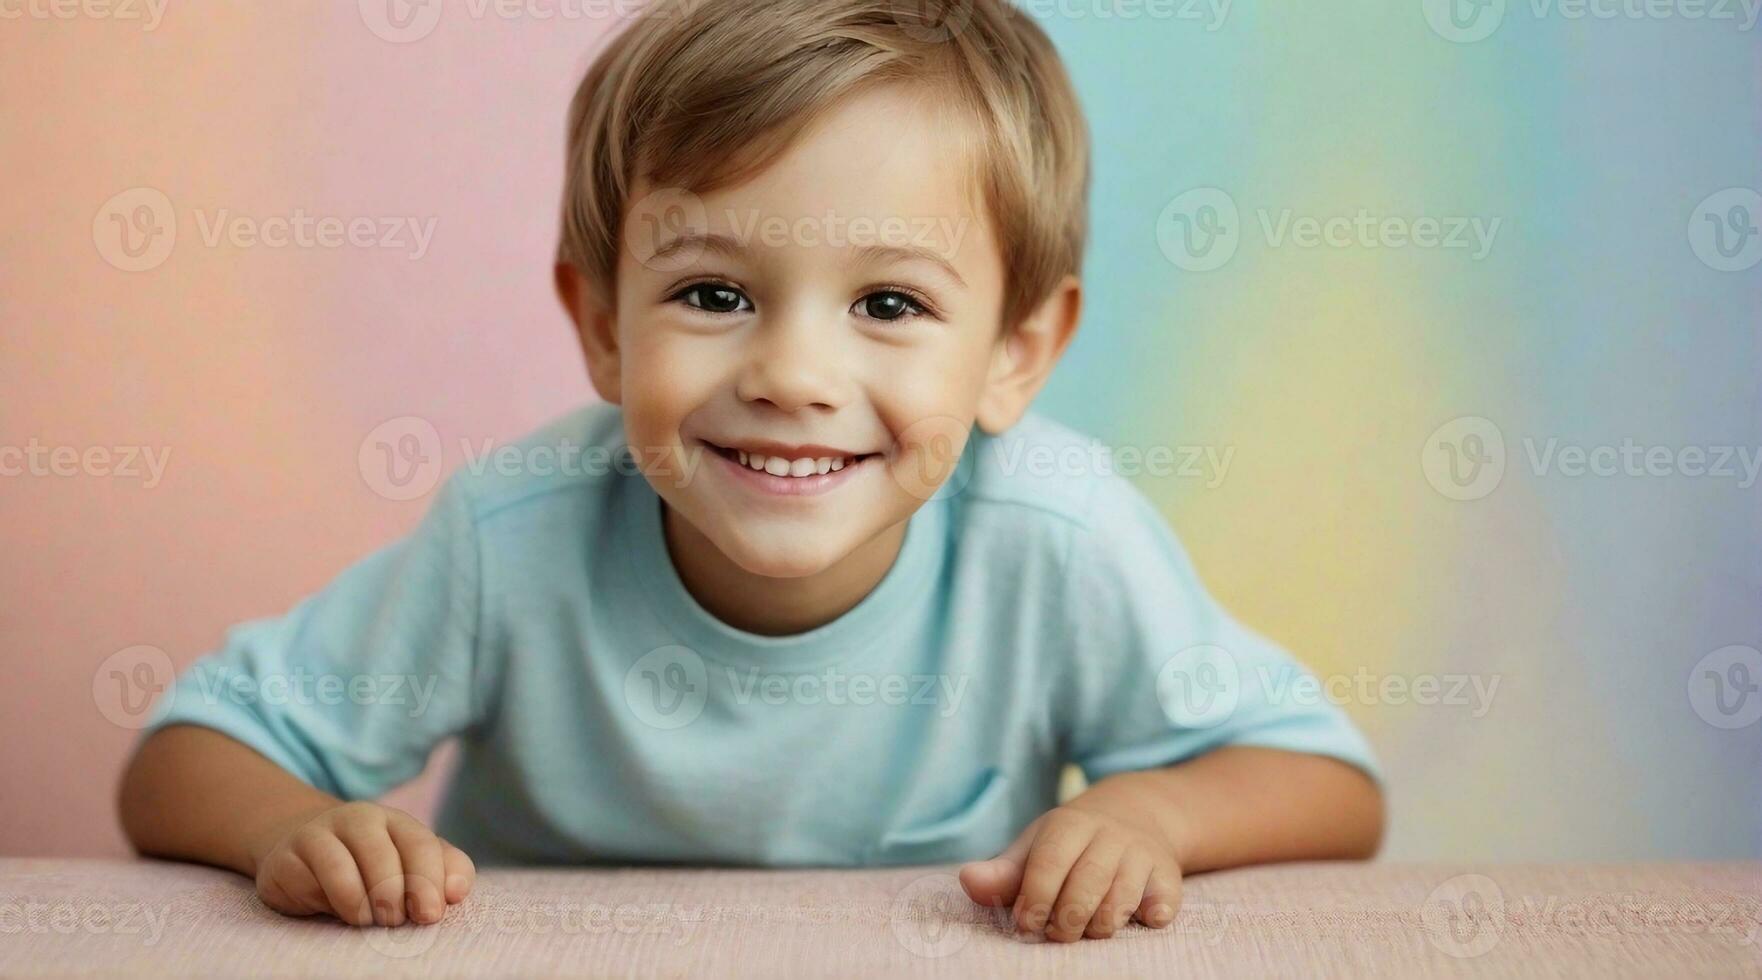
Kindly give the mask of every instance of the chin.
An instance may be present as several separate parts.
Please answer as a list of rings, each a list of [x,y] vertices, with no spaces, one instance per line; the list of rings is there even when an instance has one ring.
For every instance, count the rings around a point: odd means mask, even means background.
[[[824,572],[835,564],[837,557],[816,551],[811,552],[794,550],[763,549],[734,558],[736,563],[751,574],[780,579],[801,578]]]
[[[821,573],[832,567],[845,554],[820,543],[804,542],[798,545],[776,540],[755,540],[751,537],[735,533],[724,549],[724,555],[749,574],[773,578],[800,578]],[[756,537],[776,537],[762,532]]]

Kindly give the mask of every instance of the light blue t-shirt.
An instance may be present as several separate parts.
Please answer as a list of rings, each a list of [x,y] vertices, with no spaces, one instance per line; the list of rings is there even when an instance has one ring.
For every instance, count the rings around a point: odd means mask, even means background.
[[[1055,805],[1062,766],[1074,761],[1090,779],[1168,765],[1229,743],[1330,755],[1376,775],[1368,745],[1332,702],[1296,696],[1308,674],[1278,647],[1235,622],[1206,592],[1163,519],[1123,476],[1102,473],[1093,441],[1032,415],[1002,437],[976,436],[951,481],[911,518],[898,560],[871,594],[839,619],[804,634],[771,638],[731,628],[702,609],[680,583],[663,541],[661,498],[629,464],[619,409],[594,404],[525,438],[515,455],[452,475],[412,534],[364,559],[283,616],[246,622],[229,630],[223,648],[190,667],[159,705],[152,725],[199,723],[242,741],[311,785],[346,799],[373,798],[419,774],[437,743],[456,736],[460,753],[435,828],[482,864],[642,862],[779,866],[929,863],[992,857],[1037,815]]]

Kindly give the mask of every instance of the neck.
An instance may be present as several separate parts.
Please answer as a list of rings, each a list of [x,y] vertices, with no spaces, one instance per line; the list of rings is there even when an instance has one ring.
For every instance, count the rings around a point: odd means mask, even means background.
[[[668,552],[683,584],[696,601],[718,619],[735,628],[763,635],[787,635],[811,630],[832,621],[852,609],[880,583],[900,553],[906,529],[905,521],[890,527],[826,570],[811,575],[786,578],[757,575],[734,564],[704,535],[670,508],[666,508],[663,521]]]

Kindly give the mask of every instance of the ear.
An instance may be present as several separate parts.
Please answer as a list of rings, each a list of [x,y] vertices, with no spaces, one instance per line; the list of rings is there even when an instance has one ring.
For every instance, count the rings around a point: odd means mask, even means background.
[[[980,397],[976,420],[983,431],[996,436],[1016,424],[1024,414],[1073,338],[1080,318],[1082,298],[1081,284],[1075,276],[1066,276],[1036,308],[1013,329],[1006,328],[995,349],[985,387]]]
[[[621,403],[621,371],[615,315],[599,298],[599,292],[591,287],[581,272],[571,264],[560,262],[554,266],[554,278],[559,300],[575,325],[587,364],[590,380],[602,399],[613,404]]]

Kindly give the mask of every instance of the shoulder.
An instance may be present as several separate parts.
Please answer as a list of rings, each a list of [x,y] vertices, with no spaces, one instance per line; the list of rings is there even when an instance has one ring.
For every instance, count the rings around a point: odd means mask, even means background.
[[[606,496],[613,484],[632,469],[624,462],[625,442],[621,411],[614,405],[595,403],[578,408],[512,441],[485,440],[462,447],[464,459],[448,479],[444,491],[478,523],[503,515],[554,506],[578,507],[582,501]]]
[[[1123,474],[1111,448],[1100,440],[1030,412],[1018,425],[996,436],[975,436],[967,481],[956,498],[971,513],[1005,516],[1019,526],[1061,531],[1082,542],[1129,532],[1146,522],[1166,529],[1154,508]]]

